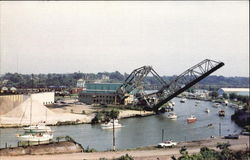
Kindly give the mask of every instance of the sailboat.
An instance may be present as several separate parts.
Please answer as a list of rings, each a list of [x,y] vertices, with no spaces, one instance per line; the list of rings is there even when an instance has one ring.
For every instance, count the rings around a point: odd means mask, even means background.
[[[47,124],[44,122],[39,123],[36,125],[32,125],[32,93],[30,96],[31,101],[30,110],[30,126],[26,127],[23,128],[24,132],[25,133],[21,135],[17,134],[17,137],[18,141],[23,142],[43,142],[48,141],[52,139],[53,139],[53,133],[50,127],[45,125]]]

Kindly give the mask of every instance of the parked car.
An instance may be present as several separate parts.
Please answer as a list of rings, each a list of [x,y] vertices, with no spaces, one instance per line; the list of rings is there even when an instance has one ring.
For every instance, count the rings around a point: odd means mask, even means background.
[[[233,135],[229,134],[229,135],[223,137],[226,139],[239,139],[239,135],[237,134]]]
[[[177,142],[174,142],[170,140],[171,141],[167,141],[159,143],[158,144],[157,146],[160,148],[171,147],[178,145],[177,144]]]
[[[249,137],[250,133],[250,132],[246,131],[242,131],[241,134],[244,135],[248,135]]]

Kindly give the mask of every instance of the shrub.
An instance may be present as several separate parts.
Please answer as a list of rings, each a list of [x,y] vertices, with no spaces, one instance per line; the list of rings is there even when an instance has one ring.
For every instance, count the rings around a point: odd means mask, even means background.
[[[127,154],[125,155],[124,155],[114,160],[133,160],[135,159],[131,156]]]
[[[99,112],[97,112],[95,116],[92,120],[91,123],[94,124],[102,122],[106,122],[114,118],[115,119],[117,119],[119,115],[119,111],[117,110],[112,109],[111,111],[107,111],[103,110]]]
[[[87,146],[87,148],[83,151],[88,153],[92,152],[96,152],[97,150],[93,148],[89,148],[89,146]]]

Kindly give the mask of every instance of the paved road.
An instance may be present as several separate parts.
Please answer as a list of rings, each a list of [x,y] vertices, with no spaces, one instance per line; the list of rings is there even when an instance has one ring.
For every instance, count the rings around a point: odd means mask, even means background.
[[[190,153],[195,153],[199,152],[200,148],[203,146],[207,146],[210,148],[216,149],[216,146],[218,142],[228,142],[232,145],[230,149],[237,150],[246,150],[249,145],[249,136],[240,136],[240,139],[236,140],[231,140],[223,139],[219,138],[199,141],[188,142],[184,143],[184,142],[178,144],[178,146],[174,148],[160,149],[151,148],[151,149],[136,150],[126,151],[109,152],[105,152],[83,153],[64,154],[52,155],[30,155],[22,156],[4,157],[0,157],[0,160],[60,160],[81,160],[85,159],[92,160],[97,160],[100,158],[105,158],[103,157],[110,159],[119,157],[126,154],[132,155],[135,159],[136,160],[157,160],[157,158],[161,160],[164,160],[171,159],[171,156],[176,155],[174,156],[179,156],[179,150],[183,145],[187,146],[189,154]]]

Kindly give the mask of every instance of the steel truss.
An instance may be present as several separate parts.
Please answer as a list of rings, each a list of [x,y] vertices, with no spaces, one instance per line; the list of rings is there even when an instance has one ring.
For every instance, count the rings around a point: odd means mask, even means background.
[[[129,75],[121,86],[117,90],[118,97],[122,100],[126,98],[131,92],[139,93],[137,99],[145,101],[148,108],[150,108],[156,112],[158,112],[159,108],[164,104],[192,86],[206,77],[224,65],[224,62],[218,62],[206,59],[201,62],[195,65],[184,72],[175,78],[175,79],[168,83],[161,78],[154,69],[150,66],[144,66],[136,69]],[[146,95],[143,91],[143,81],[150,72],[156,80],[160,83],[161,87],[158,91]],[[153,103],[149,103],[148,99],[149,99],[153,97],[157,100]]]
[[[138,68],[133,71],[126,79],[122,85],[116,91],[118,95],[121,100],[127,97],[126,96],[126,95],[131,93],[132,92],[136,92],[141,94],[141,96],[145,94],[143,91],[143,81],[146,76],[147,78],[147,76],[150,72],[156,80],[163,86],[167,84],[156,72],[151,66],[145,66]]]
[[[222,62],[217,62],[212,60],[206,59],[201,62],[195,65],[184,72],[177,77],[168,84],[162,87],[156,94],[156,95],[158,98],[159,99],[157,104],[153,105],[153,110],[157,112],[160,107],[167,102],[192,86],[206,77],[210,74],[212,73],[223,66],[225,64]]]

